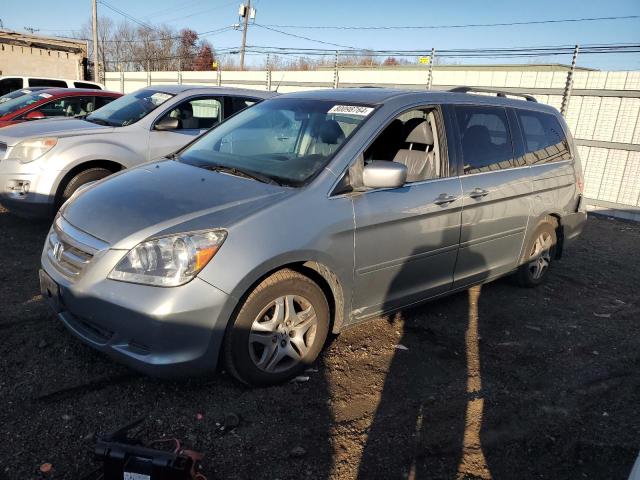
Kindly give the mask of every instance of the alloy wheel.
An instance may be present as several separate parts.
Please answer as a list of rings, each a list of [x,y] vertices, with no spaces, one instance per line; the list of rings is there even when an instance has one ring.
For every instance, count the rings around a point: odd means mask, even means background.
[[[530,261],[528,267],[532,277],[535,280],[540,279],[544,274],[548,268],[551,262],[551,251],[553,247],[553,240],[551,234],[548,232],[542,232],[535,241],[530,255]]]
[[[276,299],[263,308],[254,320],[252,324],[249,336],[249,352],[251,359],[256,367],[263,371],[271,373],[278,373],[289,369],[298,364],[305,356],[314,343],[318,324],[318,319],[313,306],[306,298],[296,295],[286,295]]]

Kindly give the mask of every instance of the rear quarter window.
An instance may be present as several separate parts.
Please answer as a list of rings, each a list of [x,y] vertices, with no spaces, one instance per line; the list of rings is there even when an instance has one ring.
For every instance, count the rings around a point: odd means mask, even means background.
[[[101,90],[101,88],[97,85],[91,83],[79,82],[74,82],[74,86],[77,88],[81,88],[92,89]]]
[[[572,159],[568,146],[567,140],[563,130],[557,118],[553,115],[541,112],[521,110],[516,110],[516,114],[522,131],[525,147],[525,158],[529,164],[541,164]]]

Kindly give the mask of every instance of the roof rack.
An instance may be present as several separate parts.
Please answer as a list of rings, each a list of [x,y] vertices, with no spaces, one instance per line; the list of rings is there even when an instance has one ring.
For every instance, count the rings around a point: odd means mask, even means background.
[[[475,92],[482,93],[493,93],[500,97],[506,98],[507,95],[514,96],[522,97],[528,101],[537,103],[537,100],[533,96],[526,94],[510,92],[511,91],[505,91],[489,89],[472,87],[464,86],[456,87],[449,90],[450,92],[465,93]]]

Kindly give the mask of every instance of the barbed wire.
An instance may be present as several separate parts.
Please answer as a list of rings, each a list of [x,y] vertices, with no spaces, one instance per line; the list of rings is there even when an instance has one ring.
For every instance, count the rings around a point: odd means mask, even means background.
[[[256,56],[272,55],[277,56],[296,56],[303,59],[307,57],[358,57],[417,57],[430,55],[430,49],[424,50],[345,50],[311,49],[288,47],[281,47],[249,45],[246,50],[246,54]],[[575,46],[560,46],[499,48],[455,49],[448,49],[436,50],[436,58],[484,58],[488,59],[507,58],[535,58],[564,56],[573,54]],[[640,44],[589,44],[580,46],[580,55],[609,54],[640,53]],[[179,55],[167,55],[159,56],[151,55],[146,57],[124,57],[120,59],[110,60],[106,63],[115,64],[157,62],[175,60],[193,60],[195,56]],[[240,52],[238,47],[224,47],[215,50],[214,55],[234,55]]]

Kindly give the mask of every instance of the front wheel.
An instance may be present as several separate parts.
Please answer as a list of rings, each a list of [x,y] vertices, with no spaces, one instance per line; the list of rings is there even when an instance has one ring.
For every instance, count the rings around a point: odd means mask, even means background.
[[[227,370],[236,378],[246,384],[261,386],[281,383],[294,377],[315,361],[321,350],[327,337],[329,325],[329,307],[322,289],[309,278],[292,270],[284,269],[263,280],[251,293],[242,306],[225,338],[224,353]]]
[[[62,205],[65,202],[83,185],[100,180],[112,174],[113,172],[107,168],[99,167],[93,167],[78,173],[69,180],[64,187],[56,202],[55,207],[56,213]]]
[[[557,243],[557,238],[555,224],[555,220],[549,219],[549,221],[543,221],[537,228],[529,243],[525,252],[527,256],[524,264],[520,266],[516,275],[519,285],[526,287],[536,287],[544,282],[555,256]]]

